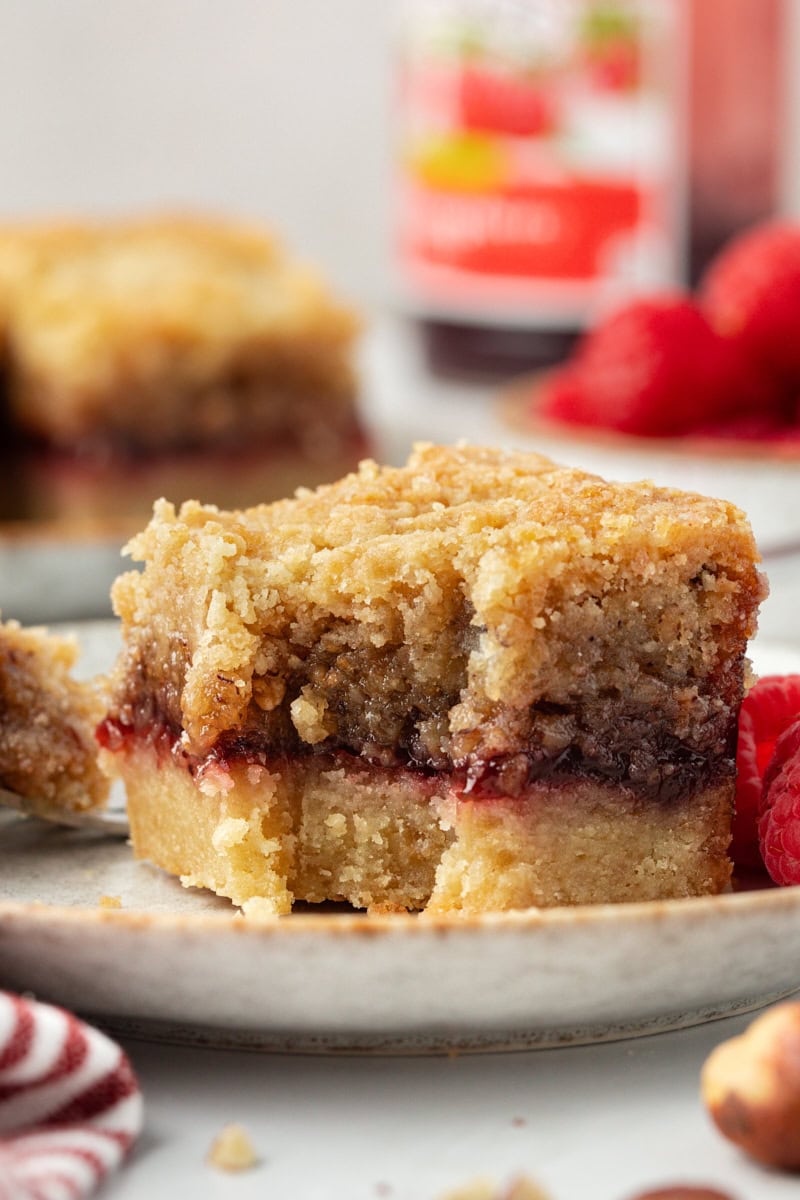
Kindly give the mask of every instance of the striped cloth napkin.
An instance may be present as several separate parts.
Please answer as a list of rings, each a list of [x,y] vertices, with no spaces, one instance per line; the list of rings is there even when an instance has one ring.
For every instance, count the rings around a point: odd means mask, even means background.
[[[63,1010],[0,991],[0,1200],[77,1200],[88,1195],[126,1158],[142,1128],[142,1098],[138,1082],[124,1053],[112,1040]]]

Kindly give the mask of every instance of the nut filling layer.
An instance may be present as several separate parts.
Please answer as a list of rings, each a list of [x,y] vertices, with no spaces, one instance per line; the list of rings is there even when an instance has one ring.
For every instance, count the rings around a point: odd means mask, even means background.
[[[324,698],[325,711],[337,712],[347,736],[327,735],[312,744],[302,739],[290,717],[304,688],[297,680],[276,709],[267,714],[252,702],[239,728],[223,732],[205,755],[192,755],[181,748],[181,726],[160,708],[157,696],[137,693],[134,679],[116,717],[105,720],[97,734],[103,747],[121,749],[130,738],[152,742],[179,757],[193,774],[211,761],[227,766],[237,762],[267,764],[287,757],[313,756],[380,767],[401,767],[429,775],[448,775],[455,790],[473,798],[522,795],[534,781],[565,782],[579,778],[619,785],[646,798],[667,803],[683,798],[702,786],[733,778],[735,772],[736,698],[741,695],[743,660],[726,671],[725,690],[733,695],[727,704],[718,690],[713,702],[702,703],[696,695],[694,707],[705,714],[682,738],[653,710],[614,696],[570,707],[545,701],[534,704],[519,725],[526,728],[527,739],[494,756],[471,752],[460,757],[428,753],[419,729],[422,723],[446,725],[449,705],[438,715],[430,704],[424,716],[416,709],[397,719],[401,732],[394,745],[376,740],[374,727],[363,719],[363,710],[350,713]]]

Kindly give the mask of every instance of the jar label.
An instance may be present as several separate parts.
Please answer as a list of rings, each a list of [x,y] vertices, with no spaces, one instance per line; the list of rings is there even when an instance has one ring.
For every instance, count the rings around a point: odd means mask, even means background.
[[[584,323],[599,304],[631,291],[676,284],[683,276],[684,118],[687,60],[682,0],[406,0],[401,9],[398,180],[398,260],[402,282],[417,308],[433,315],[479,315],[481,319],[543,324]]]

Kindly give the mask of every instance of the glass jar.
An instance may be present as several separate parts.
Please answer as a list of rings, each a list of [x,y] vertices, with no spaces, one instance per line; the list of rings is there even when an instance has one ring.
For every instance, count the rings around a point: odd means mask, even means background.
[[[404,0],[400,7],[399,46],[396,260],[404,306],[418,318],[431,363],[436,370],[503,377],[558,361],[596,313],[637,292],[679,286],[691,280],[729,233],[772,210],[777,196],[781,90],[779,64],[783,0]]]

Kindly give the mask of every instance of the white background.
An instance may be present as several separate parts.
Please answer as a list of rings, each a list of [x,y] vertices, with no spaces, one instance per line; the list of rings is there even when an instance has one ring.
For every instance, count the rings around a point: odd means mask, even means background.
[[[392,0],[0,0],[0,217],[75,212],[133,211],[141,207],[195,205],[269,220],[305,256],[320,263],[354,300],[368,304],[385,296],[388,232],[386,179],[389,165]]]

